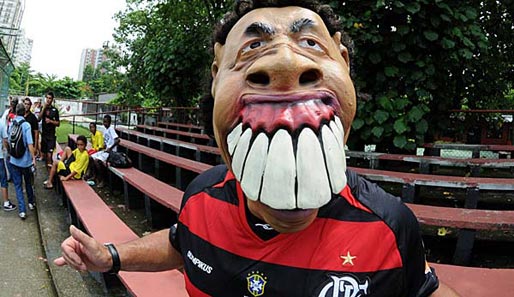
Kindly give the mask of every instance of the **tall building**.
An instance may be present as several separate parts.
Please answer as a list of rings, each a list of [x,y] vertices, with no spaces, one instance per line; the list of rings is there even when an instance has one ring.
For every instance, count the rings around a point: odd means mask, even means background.
[[[0,0],[0,35],[5,49],[12,59],[14,53],[20,31],[20,25],[22,20],[23,14],[25,7],[25,0]]]
[[[25,63],[30,64],[32,55],[33,40],[26,37],[23,29],[21,29],[17,41],[14,51],[14,55],[13,62],[15,67],[18,67],[21,63]]]
[[[83,49],[82,51],[80,63],[79,68],[78,79],[79,81],[83,80],[84,71],[87,65],[91,65],[95,71],[100,66],[102,62],[107,61],[107,57],[105,53],[108,46],[104,44],[104,48],[94,49]]]

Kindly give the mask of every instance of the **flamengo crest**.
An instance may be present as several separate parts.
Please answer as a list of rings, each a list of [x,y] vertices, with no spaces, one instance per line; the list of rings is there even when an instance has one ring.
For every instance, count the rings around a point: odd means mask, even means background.
[[[367,296],[369,293],[368,289],[369,283],[368,279],[364,283],[360,283],[356,277],[352,275],[337,276],[331,275],[330,277],[331,279],[322,289],[317,297],[356,297]]]

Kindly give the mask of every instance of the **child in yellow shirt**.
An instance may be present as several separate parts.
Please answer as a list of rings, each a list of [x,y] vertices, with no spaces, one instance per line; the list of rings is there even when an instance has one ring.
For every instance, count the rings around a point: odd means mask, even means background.
[[[44,184],[45,189],[53,189],[53,179],[56,173],[60,176],[60,180],[63,181],[69,180],[72,178],[77,179],[81,179],[83,174],[86,170],[88,166],[89,162],[89,156],[86,150],[87,140],[85,136],[79,135],[76,142],[77,148],[74,150],[72,152],[70,146],[65,148],[62,160],[56,160],[53,164],[49,174],[48,180]]]

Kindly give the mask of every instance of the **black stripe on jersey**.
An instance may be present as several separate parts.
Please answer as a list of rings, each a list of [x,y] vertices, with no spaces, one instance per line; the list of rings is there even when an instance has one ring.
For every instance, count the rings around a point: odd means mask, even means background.
[[[326,205],[321,208],[318,213],[318,218],[328,218],[345,221],[362,222],[370,222],[381,221],[376,215],[357,208],[353,206],[344,198],[338,195],[333,195],[332,200]]]
[[[227,171],[227,167],[224,165],[217,165],[210,169],[197,176],[188,186],[183,196],[184,197],[181,204],[181,210],[189,198],[202,191],[207,188],[209,188],[223,181],[226,175]]]
[[[239,296],[253,296],[250,292],[247,278],[253,275],[258,275],[265,283],[263,287],[264,292],[263,296],[270,297],[274,296],[281,297],[287,296],[302,297],[333,297],[332,288],[339,286],[340,290],[339,296],[345,296],[341,290],[359,290],[358,284],[363,291],[365,286],[369,295],[355,295],[360,296],[398,297],[405,296],[401,268],[365,273],[347,273],[288,267],[281,265],[250,260],[219,249],[189,232],[186,232],[180,236],[187,236],[186,241],[191,244],[189,250],[183,250],[185,271],[194,286],[204,293],[214,297]],[[319,294],[325,289],[325,295]],[[353,282],[357,287],[351,286]],[[221,267],[227,268],[223,271]]]

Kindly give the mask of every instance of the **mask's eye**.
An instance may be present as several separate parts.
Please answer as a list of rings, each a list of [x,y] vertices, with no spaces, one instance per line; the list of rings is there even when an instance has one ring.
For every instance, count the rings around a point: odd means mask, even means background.
[[[301,47],[313,49],[319,51],[323,51],[323,50],[319,45],[317,42],[312,39],[304,39],[300,41],[299,44]]]
[[[242,52],[245,53],[254,49],[264,46],[266,43],[266,41],[260,40],[259,41],[255,41],[253,42],[249,45],[244,48],[243,48]]]

